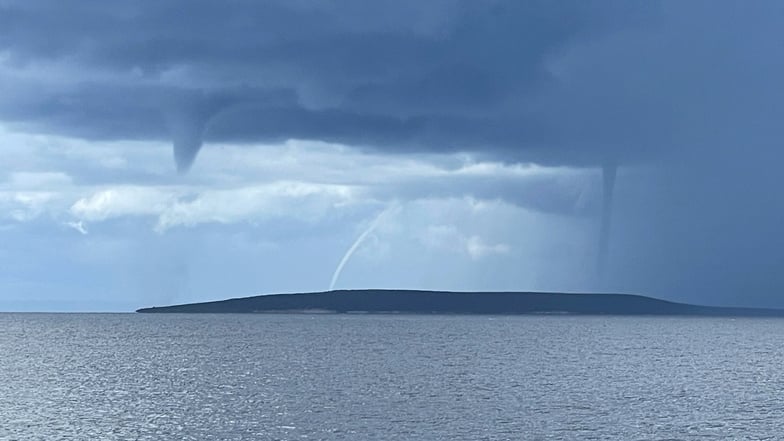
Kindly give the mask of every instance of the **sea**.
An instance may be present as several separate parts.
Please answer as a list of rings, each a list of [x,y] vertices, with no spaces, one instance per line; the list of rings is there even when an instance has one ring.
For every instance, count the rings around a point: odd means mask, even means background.
[[[230,315],[126,314],[0,314],[0,440],[633,440],[784,440],[784,319],[654,317],[369,315],[289,314]]]

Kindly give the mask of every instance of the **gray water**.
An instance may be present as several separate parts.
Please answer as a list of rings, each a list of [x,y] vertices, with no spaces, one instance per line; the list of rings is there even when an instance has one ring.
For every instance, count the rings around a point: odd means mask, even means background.
[[[514,440],[784,439],[784,320],[699,318],[271,315],[0,314],[0,439],[49,440],[63,439],[256,440]]]

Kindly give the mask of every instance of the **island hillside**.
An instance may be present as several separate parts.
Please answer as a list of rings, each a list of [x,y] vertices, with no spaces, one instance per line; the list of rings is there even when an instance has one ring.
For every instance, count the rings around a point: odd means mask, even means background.
[[[784,317],[784,310],[714,307],[677,303],[638,295],[519,292],[462,292],[399,290],[338,290],[326,292],[263,295],[217,301],[138,309],[140,313],[370,313],[435,314],[576,314],[601,315],[675,315]]]

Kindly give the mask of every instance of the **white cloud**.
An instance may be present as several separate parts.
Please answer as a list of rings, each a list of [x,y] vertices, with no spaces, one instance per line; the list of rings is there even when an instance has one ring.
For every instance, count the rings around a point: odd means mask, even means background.
[[[134,187],[127,186],[106,189],[97,192],[87,197],[77,200],[70,208],[71,214],[80,219],[90,221],[100,221],[123,216],[156,215],[164,211],[172,202],[175,196],[173,192],[164,189],[149,187]]]
[[[339,206],[351,203],[354,199],[357,192],[349,186],[284,181],[263,185],[226,190],[207,190],[188,200],[179,200],[167,206],[160,214],[156,230],[161,232],[176,226],[191,226],[204,223],[218,223],[227,224],[241,222],[251,222],[276,218],[293,218],[306,221],[314,221],[322,217],[326,212]]]
[[[214,190],[196,187],[158,187],[122,186],[102,189],[78,200],[70,207],[70,214],[79,220],[97,222],[115,218],[140,216],[157,217],[156,231],[163,232],[176,226],[192,226],[205,223],[227,224],[258,221],[276,218],[293,218],[305,221],[315,221],[323,217],[327,212],[354,202],[360,192],[355,188],[348,186],[289,181],[282,181],[262,185]]]
[[[66,224],[67,226],[72,228],[78,232],[83,235],[87,235],[88,233],[86,226],[83,221],[79,221],[77,222],[67,222]]]
[[[482,238],[476,235],[474,235],[466,239],[465,243],[466,249],[471,258],[475,260],[482,258],[489,255],[498,254],[507,254],[510,250],[510,246],[504,243],[490,244],[486,243]]]
[[[39,191],[0,191],[0,212],[5,213],[6,217],[18,222],[25,222],[33,220],[42,215],[47,209],[47,205],[55,198],[55,194],[51,192]]]
[[[475,234],[471,235],[467,235],[462,232],[454,225],[429,225],[419,236],[421,243],[427,247],[433,249],[439,249],[467,254],[472,260],[478,260],[491,255],[509,253],[511,248],[508,244],[502,243],[490,244],[480,236]]]

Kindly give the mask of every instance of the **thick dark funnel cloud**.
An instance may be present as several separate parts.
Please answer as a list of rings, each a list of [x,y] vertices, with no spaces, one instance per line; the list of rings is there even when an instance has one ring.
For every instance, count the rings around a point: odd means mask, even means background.
[[[204,143],[204,137],[213,119],[220,113],[226,109],[241,102],[259,100],[263,102],[270,100],[259,91],[235,90],[227,90],[218,92],[178,91],[165,100],[164,109],[164,117],[172,142],[174,158],[178,173],[183,174],[189,171]]]
[[[203,143],[203,137],[209,117],[208,115],[198,114],[194,115],[189,112],[184,112],[177,115],[173,115],[169,117],[169,125],[173,141],[173,153],[178,173],[183,174],[189,171]]]

